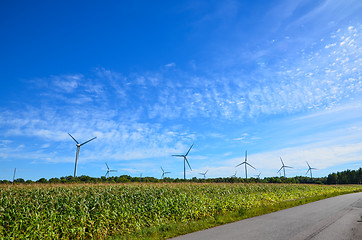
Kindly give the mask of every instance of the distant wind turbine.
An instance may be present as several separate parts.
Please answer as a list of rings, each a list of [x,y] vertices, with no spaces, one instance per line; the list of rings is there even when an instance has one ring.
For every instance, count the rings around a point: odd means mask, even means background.
[[[312,175],[312,170],[318,170],[315,168],[311,168],[311,167],[307,161],[306,162],[308,166],[308,171],[307,169],[306,175],[307,175],[309,171],[312,179],[313,178]]]
[[[205,179],[206,177],[206,173],[207,175],[208,169],[207,171],[203,173],[199,173],[199,174],[204,176]]]
[[[287,166],[285,165],[281,157],[280,158],[282,165],[282,167],[278,170],[278,174],[283,168],[284,176],[285,177],[286,177],[285,168],[292,168],[294,167]]]
[[[95,137],[81,144],[79,144],[79,142],[69,133],[68,133],[71,138],[76,142],[77,149],[76,154],[75,164],[74,177],[76,177],[77,171],[77,163],[79,155],[80,147],[85,144],[97,138]]]
[[[236,177],[237,171],[235,171],[235,174],[230,177]]]
[[[191,171],[192,171],[191,167],[187,159],[187,156],[189,153],[194,144],[193,143],[185,155],[173,155],[171,156],[179,157],[183,157],[184,159],[184,178],[186,181],[186,161],[188,165]]]
[[[255,175],[255,177],[260,178],[261,172],[257,175]]]
[[[247,162],[247,151],[245,151],[245,161],[235,166],[237,167],[243,164],[245,164],[245,168],[246,180],[247,178],[247,165],[253,168],[253,169],[257,169],[256,168],[252,166],[252,165]]]
[[[109,173],[112,172],[117,172],[117,170],[111,170],[108,165],[109,164],[105,163],[107,167],[107,171],[105,175],[106,178],[109,177]]]
[[[170,173],[172,172],[167,172],[166,170],[166,173],[162,167],[160,167],[162,171],[162,174],[161,178],[164,178],[165,175]]]

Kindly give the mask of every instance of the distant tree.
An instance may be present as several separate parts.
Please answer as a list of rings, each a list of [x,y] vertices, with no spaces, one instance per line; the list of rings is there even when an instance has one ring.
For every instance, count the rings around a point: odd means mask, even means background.
[[[336,173],[332,173],[328,175],[327,180],[327,184],[337,184],[338,179],[338,175]]]
[[[25,180],[21,178],[17,178],[19,179],[15,179],[14,182],[17,183],[25,183]]]
[[[48,182],[51,183],[61,183],[61,180],[58,178],[50,178]]]
[[[35,182],[39,183],[48,183],[48,180],[44,178],[41,178]]]

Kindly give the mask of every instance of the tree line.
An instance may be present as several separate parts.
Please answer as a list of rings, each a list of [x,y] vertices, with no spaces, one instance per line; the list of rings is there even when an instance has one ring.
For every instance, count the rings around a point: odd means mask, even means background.
[[[249,178],[247,179],[239,177],[209,178],[193,178],[185,180],[183,179],[166,177],[162,179],[151,177],[132,177],[128,175],[114,176],[107,178],[103,176],[100,178],[92,177],[84,175],[77,177],[69,176],[58,178],[49,178],[51,179],[42,178],[36,181],[29,180],[25,180],[21,178],[15,179],[14,183],[55,183],[59,184],[64,183],[64,184],[71,183],[130,183],[134,182],[155,183],[160,183],[164,182],[171,183],[186,182],[209,183],[293,183],[316,184],[362,184],[362,167],[357,170],[348,170],[329,174],[328,177],[312,178],[304,176],[299,176],[287,178],[285,177],[267,177],[262,179],[258,178]],[[12,184],[13,182],[6,180],[0,180],[0,184]]]

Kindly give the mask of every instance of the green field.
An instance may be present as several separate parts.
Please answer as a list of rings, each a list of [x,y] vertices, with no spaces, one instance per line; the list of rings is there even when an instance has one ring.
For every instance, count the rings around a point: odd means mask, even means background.
[[[165,238],[190,231],[269,212],[315,200],[346,193],[362,191],[362,185],[346,186],[305,185],[299,184],[203,184],[181,183],[179,184],[137,184],[53,185],[46,185],[0,186],[0,239],[85,239],[124,238]]]

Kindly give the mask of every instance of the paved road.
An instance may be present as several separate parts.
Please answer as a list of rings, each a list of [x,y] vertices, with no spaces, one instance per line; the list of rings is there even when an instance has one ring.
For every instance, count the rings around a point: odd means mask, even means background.
[[[173,239],[178,240],[234,240],[238,239],[253,240],[333,240],[356,239],[362,240],[362,192],[343,195],[311,203],[244,220],[181,236]]]

